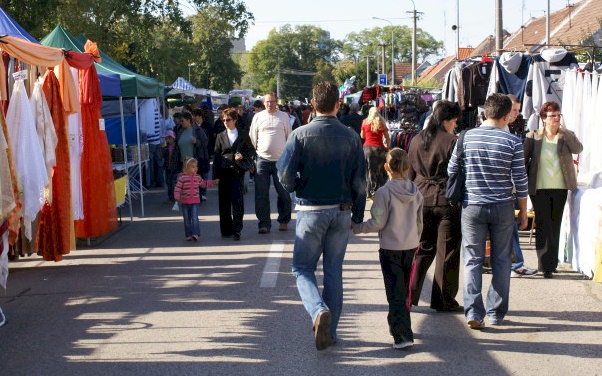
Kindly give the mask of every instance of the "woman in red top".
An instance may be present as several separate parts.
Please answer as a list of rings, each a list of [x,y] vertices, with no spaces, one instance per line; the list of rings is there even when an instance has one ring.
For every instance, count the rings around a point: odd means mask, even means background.
[[[369,198],[372,198],[376,190],[382,186],[387,182],[387,175],[384,166],[386,155],[390,142],[390,138],[385,121],[378,111],[376,107],[370,108],[368,117],[362,122],[360,137],[365,140],[363,148],[367,164],[367,179],[368,183],[367,192]]]

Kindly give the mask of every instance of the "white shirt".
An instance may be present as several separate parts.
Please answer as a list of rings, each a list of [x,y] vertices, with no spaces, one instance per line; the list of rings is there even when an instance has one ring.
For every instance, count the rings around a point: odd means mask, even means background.
[[[271,115],[266,109],[254,115],[250,129],[250,137],[259,157],[274,162],[278,160],[284,149],[287,140],[292,130],[289,120],[288,114],[278,110]]]
[[[231,147],[238,137],[238,129],[235,128],[234,130],[226,129],[227,130],[227,134],[230,144]]]

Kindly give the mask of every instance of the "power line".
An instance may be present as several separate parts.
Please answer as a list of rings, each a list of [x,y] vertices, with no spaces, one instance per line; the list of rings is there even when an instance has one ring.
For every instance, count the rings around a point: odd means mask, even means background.
[[[327,20],[291,20],[285,21],[287,20],[269,21],[255,21],[255,24],[288,24],[286,23],[293,24],[304,23],[317,24],[321,23],[340,22],[356,22],[371,21],[371,18],[364,18],[362,19],[349,19]],[[394,20],[408,20],[413,18],[411,17],[402,17],[398,18],[388,18]]]

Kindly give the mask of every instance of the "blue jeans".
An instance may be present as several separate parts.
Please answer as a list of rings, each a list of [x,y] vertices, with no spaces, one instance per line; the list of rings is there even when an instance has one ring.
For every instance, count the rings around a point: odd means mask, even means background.
[[[277,200],[278,218],[278,223],[288,223],[291,219],[291,211],[292,203],[290,195],[282,185],[279,180],[277,173],[276,162],[272,162],[259,157],[257,159],[257,169],[254,180],[255,184],[255,209],[256,215],[259,221],[258,228],[271,228],[270,207],[269,193],[270,187],[270,179],[272,179],[278,196]]]
[[[331,337],[336,340],[336,331],[343,306],[343,294],[342,267],[347,245],[351,222],[351,212],[334,208],[329,209],[310,211],[298,211],[296,223],[296,236],[294,245],[292,270],[296,278],[298,291],[306,310],[311,317],[312,326],[320,310],[330,310],[332,317],[330,328]],[[321,256],[323,256],[324,286],[321,296],[315,275],[317,264]]]
[[[462,239],[462,256],[464,264],[464,299],[465,315],[468,320],[473,319],[481,320],[486,315],[502,321],[508,310],[512,245],[512,239],[515,220],[513,202],[502,203],[464,206],[461,215]],[[491,250],[492,281],[487,294],[487,312],[485,309],[482,296],[482,269],[485,252],[486,232],[490,232]]]
[[[518,226],[515,220],[514,224],[513,243],[512,241],[513,248],[516,258],[516,262],[511,264],[511,270],[515,270],[523,266],[524,264],[524,258],[520,245],[520,240],[518,230]]]
[[[181,204],[182,214],[183,212],[185,235],[186,237],[190,237],[194,235],[200,236],[200,229],[198,217],[198,212],[199,204]]]

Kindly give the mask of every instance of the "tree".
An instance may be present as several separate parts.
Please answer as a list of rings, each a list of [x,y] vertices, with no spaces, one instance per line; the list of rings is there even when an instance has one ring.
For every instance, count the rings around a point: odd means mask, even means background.
[[[59,24],[75,36],[81,33],[97,43],[101,49],[120,63],[136,72],[154,77],[168,79],[175,76],[173,72],[187,72],[189,62],[186,58],[185,50],[192,51],[193,33],[192,22],[184,16],[181,5],[185,4],[190,8],[202,12],[206,10],[219,13],[219,20],[227,20],[223,24],[232,37],[239,37],[245,34],[253,17],[246,9],[243,0],[56,0],[29,0],[24,2],[15,0],[0,0],[0,5],[20,24],[37,39],[41,39]],[[227,86],[229,78],[222,79],[222,75],[229,75],[232,71],[227,67],[221,67],[210,72],[215,75],[210,79]],[[221,51],[223,46],[214,49]]]
[[[387,26],[382,28],[377,27],[370,29],[365,29],[359,32],[353,32],[347,35],[343,42],[342,53],[343,59],[358,63],[367,56],[381,56],[381,49],[378,45],[383,43],[389,45],[385,50],[385,58],[390,62],[391,56],[391,36],[393,30],[394,58],[395,62],[411,62],[412,54],[411,46],[412,36],[412,29],[406,26]],[[427,57],[438,54],[443,47],[443,43],[435,39],[421,29],[417,29],[416,45],[417,47],[417,62],[424,61]],[[385,68],[389,68],[387,71],[390,73],[390,64],[385,64]],[[365,73],[365,62],[364,64],[364,75]]]
[[[310,25],[303,25],[294,27],[286,25],[279,30],[273,29],[269,34],[267,39],[258,42],[249,55],[248,70],[258,80],[260,92],[277,92],[277,73],[280,68],[280,96],[287,99],[293,99],[309,97],[312,89],[312,76],[303,74],[307,72],[315,73],[333,60],[333,56],[337,46],[337,42],[329,38],[326,30]]]

